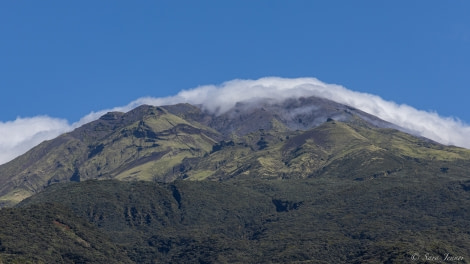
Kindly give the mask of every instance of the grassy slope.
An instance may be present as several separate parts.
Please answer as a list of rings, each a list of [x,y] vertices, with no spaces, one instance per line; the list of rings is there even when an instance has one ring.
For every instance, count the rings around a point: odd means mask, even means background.
[[[1,198],[11,205],[39,191],[48,183],[67,181],[74,175],[82,180],[94,178],[169,182],[180,179],[170,185],[147,182],[89,181],[70,184],[57,184],[23,202],[21,208],[0,210],[0,218],[16,227],[12,233],[7,225],[0,227],[0,260],[7,261],[57,262],[71,251],[79,253],[73,258],[102,259],[121,254],[138,263],[167,262],[285,262],[315,260],[319,263],[357,263],[368,262],[407,263],[413,253],[430,254],[441,258],[447,253],[470,260],[468,226],[470,199],[470,181],[468,174],[470,150],[444,146],[391,129],[377,129],[358,119],[348,123],[331,121],[306,131],[289,131],[274,119],[271,128],[220,141],[221,136],[208,127],[162,110],[117,129],[108,129],[113,125],[104,121],[77,134],[67,134],[58,141],[48,141],[0,170],[3,175],[14,175],[9,183],[18,186]],[[91,245],[100,240],[106,246],[99,252],[115,252],[107,254],[81,252],[83,246]],[[63,205],[48,211],[45,203],[59,202]],[[96,234],[95,238],[86,238],[80,233],[67,231],[80,229],[88,236]],[[29,241],[35,241],[31,251],[24,249]],[[27,166],[32,159],[38,161],[36,168]],[[34,253],[41,248],[49,248],[48,253]],[[13,234],[24,234],[17,243]],[[95,227],[83,227],[86,219]],[[50,174],[51,178],[41,178],[40,174]],[[81,217],[74,221],[72,213]],[[103,231],[109,238],[100,236]],[[13,186],[6,184],[4,190]],[[34,204],[38,207],[25,207]]]
[[[215,141],[212,137],[218,133],[199,124],[190,123],[174,115],[166,113],[163,109],[155,114],[155,109],[149,108],[150,113],[140,119],[117,127],[110,121],[100,119],[76,131],[63,135],[56,139],[42,143],[29,152],[7,164],[0,166],[0,194],[0,206],[11,206],[31,195],[40,191],[51,183],[84,180],[92,178],[114,178],[132,180],[153,180],[157,178],[164,181],[170,181],[174,179],[172,175],[173,167],[179,164],[184,158],[193,157],[199,157],[210,151]]]
[[[226,179],[235,177],[250,178],[284,179],[286,178],[297,179],[326,176],[344,177],[361,180],[365,180],[388,175],[404,170],[416,174],[422,171],[430,170],[435,173],[448,172],[450,167],[463,173],[464,169],[468,166],[470,158],[470,151],[460,148],[444,146],[421,139],[390,129],[381,129],[373,128],[359,124],[349,124],[338,122],[328,122],[316,128],[306,131],[282,132],[273,130],[256,132],[223,144],[219,143],[221,147],[200,159],[186,161],[184,168],[190,168],[180,171],[180,175],[184,175],[190,179]]]
[[[428,165],[432,167],[439,166],[435,171],[442,169],[447,170],[452,166],[465,167],[470,159],[470,151],[454,147],[447,147],[414,137],[395,130],[371,128],[364,124],[329,122],[311,130],[286,132],[284,129],[260,130],[242,137],[234,137],[230,144],[226,142],[218,150],[213,149],[217,136],[216,132],[199,124],[189,123],[179,117],[169,114],[160,114],[133,123],[119,130],[113,132],[98,142],[84,142],[68,135],[62,137],[63,145],[53,141],[42,143],[33,151],[2,167],[2,175],[15,175],[13,179],[3,185],[3,191],[7,193],[1,198],[5,204],[18,202],[53,182],[70,181],[75,175],[82,180],[95,178],[129,180],[152,180],[168,182],[180,178],[195,180],[211,179],[216,180],[236,177],[277,179],[282,178],[303,178],[327,175],[363,179],[370,179],[378,176],[391,174],[404,169],[411,170],[425,170]],[[24,167],[28,160],[33,154],[39,158],[33,167]],[[38,153],[45,153],[41,157]]]
[[[176,179],[205,180],[224,180],[234,178],[297,179],[324,176],[346,177],[365,180],[395,173],[402,170],[419,171],[429,165],[439,167],[432,170],[447,170],[451,167],[466,167],[470,159],[470,151],[454,147],[447,147],[391,129],[377,129],[356,116],[346,123],[335,121],[326,122],[319,126],[305,131],[299,130],[291,131],[276,117],[260,111],[261,117],[270,117],[270,121],[262,119],[264,128],[245,135],[236,134],[237,129],[252,130],[258,119],[257,115],[245,117],[251,118],[246,127],[234,128],[235,134],[223,135],[197,121],[202,115],[195,107],[181,105],[180,114],[172,114],[163,108],[145,106],[126,113],[108,113],[103,118],[53,140],[42,143],[31,151],[9,163],[0,167],[0,206],[10,206],[54,183],[98,178],[103,179],[138,180],[170,182]]]

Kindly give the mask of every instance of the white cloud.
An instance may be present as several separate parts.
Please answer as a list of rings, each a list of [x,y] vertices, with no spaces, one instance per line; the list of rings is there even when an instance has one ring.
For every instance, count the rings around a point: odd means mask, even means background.
[[[38,117],[26,118],[18,118],[14,121],[4,122],[0,122],[0,164],[4,163],[24,153],[33,147],[45,140],[51,139],[67,131],[71,130],[71,127],[66,120],[48,117],[46,116],[36,116]]]
[[[314,78],[300,78],[292,79],[273,77],[268,77],[255,80],[232,80],[219,85],[207,85],[188,90],[183,90],[174,96],[159,98],[148,97],[140,98],[125,106],[117,107],[96,112],[92,112],[73,125],[64,120],[46,117],[20,118],[12,122],[0,123],[0,164],[4,163],[23,153],[44,140],[53,138],[58,135],[91,121],[95,120],[108,111],[117,111],[126,112],[142,104],[159,105],[166,105],[180,103],[200,104],[206,109],[215,113],[220,114],[229,110],[238,102],[260,98],[269,98],[280,101],[290,98],[294,98],[310,96],[318,96],[354,107],[402,127],[418,135],[423,136],[444,144],[470,148],[470,143],[467,139],[470,134],[470,126],[457,119],[449,117],[441,117],[437,113],[422,111],[407,105],[399,105],[393,102],[387,101],[375,95],[352,91],[338,85],[324,83]]]

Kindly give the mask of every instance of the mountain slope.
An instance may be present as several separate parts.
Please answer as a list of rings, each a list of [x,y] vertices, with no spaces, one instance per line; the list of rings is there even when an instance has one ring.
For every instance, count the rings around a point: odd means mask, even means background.
[[[361,180],[391,175],[399,171],[404,171],[417,175],[423,172],[441,173],[454,172],[459,173],[469,166],[470,151],[460,148],[444,146],[423,138],[418,138],[405,133],[395,126],[359,110],[324,99],[313,97],[281,102],[266,100],[239,103],[227,113],[215,115],[196,106],[181,104],[161,107],[141,106],[127,113],[110,112],[97,120],[52,140],[44,142],[18,158],[0,167],[0,206],[10,206],[54,183],[95,179],[141,180],[163,182],[171,182],[177,179],[200,180],[219,180],[255,178],[280,179],[330,176]]]
[[[176,163],[186,157],[200,156],[209,151],[218,137],[217,132],[198,124],[192,124],[174,115],[170,114],[161,108],[142,106],[128,113],[109,113],[97,120],[52,140],[44,142],[25,154],[9,163],[0,166],[0,193],[7,196],[3,200],[15,203],[53,183],[71,181],[77,181],[95,178],[119,178],[123,172],[156,160],[159,166],[158,172],[167,173],[162,166],[167,166],[167,171],[172,169],[171,163]],[[141,178],[152,180],[152,168],[147,168],[142,174]]]
[[[38,204],[25,208],[5,208],[0,211],[0,220],[2,224],[0,230],[0,263],[116,263],[133,263],[122,248],[112,242],[108,236],[83,218],[78,217],[69,209],[54,202]]]
[[[97,120],[52,140],[44,142],[25,154],[0,167],[0,199],[2,207],[16,206],[0,210],[0,236],[0,262],[141,263],[290,263],[294,262],[333,263],[409,263],[416,254],[441,260],[448,256],[454,257],[464,264],[470,259],[470,235],[468,231],[470,200],[470,150],[438,144],[428,139],[412,136],[402,129],[361,111],[323,99],[312,97],[281,102],[266,100],[240,103],[226,113],[215,115],[198,106],[183,104],[159,107],[141,106],[127,113],[110,112]]]
[[[298,262],[329,263],[413,263],[412,254],[427,255],[442,259],[447,255],[463,259],[460,263],[467,263],[470,256],[470,236],[467,231],[470,214],[470,181],[437,175],[425,175],[418,181],[402,172],[397,172],[395,177],[382,177],[369,181],[350,181],[321,178],[278,180],[268,180],[250,179],[224,182],[202,181],[176,181],[169,184],[145,182],[105,181],[88,181],[77,183],[57,184],[49,187],[44,191],[25,200],[16,208],[7,210],[30,210],[31,206],[38,206],[54,202],[72,211],[80,219],[86,219],[103,233],[107,234],[117,249],[122,249],[134,263],[294,263]],[[6,227],[0,227],[0,239],[6,231]],[[11,240],[3,246],[14,248]]]

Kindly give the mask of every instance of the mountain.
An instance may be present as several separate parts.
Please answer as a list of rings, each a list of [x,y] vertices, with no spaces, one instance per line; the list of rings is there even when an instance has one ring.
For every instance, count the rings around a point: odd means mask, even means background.
[[[112,112],[71,132],[42,143],[25,154],[6,164],[0,166],[0,201],[2,206],[11,206],[55,183],[96,179],[139,180],[163,182],[171,182],[177,179],[200,180],[221,180],[249,178],[282,179],[321,177],[328,175],[359,180],[366,180],[390,175],[400,171],[409,171],[416,175],[420,170],[441,173],[461,173],[469,167],[470,151],[461,148],[444,146],[423,138],[418,138],[404,132],[399,127],[356,109],[317,97],[308,97],[280,102],[264,99],[252,102],[241,102],[224,114],[216,115],[204,110],[201,106],[182,104],[158,107],[143,105],[127,113]]]
[[[0,263],[118,263],[134,263],[120,246],[113,243],[107,234],[84,219],[79,217],[68,208],[57,204],[45,203],[30,206],[26,208],[4,208],[0,210],[0,221],[2,225],[0,229]]]
[[[40,193],[24,200],[17,207],[0,210],[0,219],[9,225],[0,225],[0,260],[11,259],[35,260],[45,263],[59,262],[72,263],[103,263],[102,259],[115,255],[108,263],[184,263],[416,263],[430,263],[411,259],[418,254],[424,259],[426,255],[443,260],[447,256],[460,259],[457,263],[467,263],[470,256],[470,236],[468,232],[468,220],[470,216],[470,183],[430,173],[417,179],[399,172],[393,176],[367,181],[321,178],[278,180],[266,180],[252,179],[220,182],[210,181],[188,181],[178,180],[171,183],[158,183],[139,181],[94,180],[52,185]],[[65,208],[59,214],[55,208]],[[56,261],[62,258],[67,261]]]
[[[99,119],[39,145],[11,162],[0,166],[0,223],[0,263],[420,263],[443,262],[468,263],[470,259],[470,234],[467,229],[470,216],[470,150],[439,144],[428,139],[414,136],[403,129],[357,109],[316,97],[281,101],[263,99],[239,103],[226,113],[215,114],[198,105],[181,104],[155,107],[144,105],[126,113],[110,112]]]

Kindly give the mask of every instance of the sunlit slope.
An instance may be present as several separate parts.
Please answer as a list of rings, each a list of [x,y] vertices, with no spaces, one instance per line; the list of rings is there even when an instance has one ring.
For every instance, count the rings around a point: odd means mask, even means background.
[[[196,180],[204,179],[255,178],[278,179],[289,179],[331,176],[356,180],[364,180],[387,176],[392,176],[398,172],[407,172],[410,177],[420,173],[442,175],[463,174],[469,166],[470,152],[465,149],[444,146],[391,129],[384,129],[373,127],[359,119],[354,122],[348,123],[333,121],[326,122],[319,126],[306,131],[292,131],[288,133],[274,130],[251,133],[236,140],[220,142],[209,155],[201,159],[185,160],[181,169],[181,177]]]
[[[82,181],[87,179],[98,178],[107,179],[111,178],[126,179],[152,180],[159,175],[168,181],[174,180],[165,176],[169,175],[175,164],[188,157],[199,157],[210,151],[218,136],[217,132],[200,124],[190,123],[179,117],[168,113],[162,108],[143,106],[125,114],[121,113],[108,113],[100,119],[50,141],[44,142],[25,154],[9,163],[0,166],[0,193],[4,203],[15,203],[41,190],[52,183],[71,181]]]
[[[264,103],[257,105],[238,104],[231,112],[220,115],[215,115],[189,104],[181,104],[161,107],[141,106],[127,113],[110,112],[97,120],[52,140],[44,142],[27,153],[0,167],[0,184],[1,206],[12,205],[54,183],[95,179],[141,180],[163,182],[171,182],[177,179],[195,180],[280,179],[300,179],[316,177],[329,177],[359,181],[375,179],[379,177],[413,177],[418,179],[424,175],[455,177],[465,176],[470,164],[470,150],[443,145],[399,131],[393,125],[358,110],[322,99],[309,98],[298,101],[287,101],[281,104]]]

